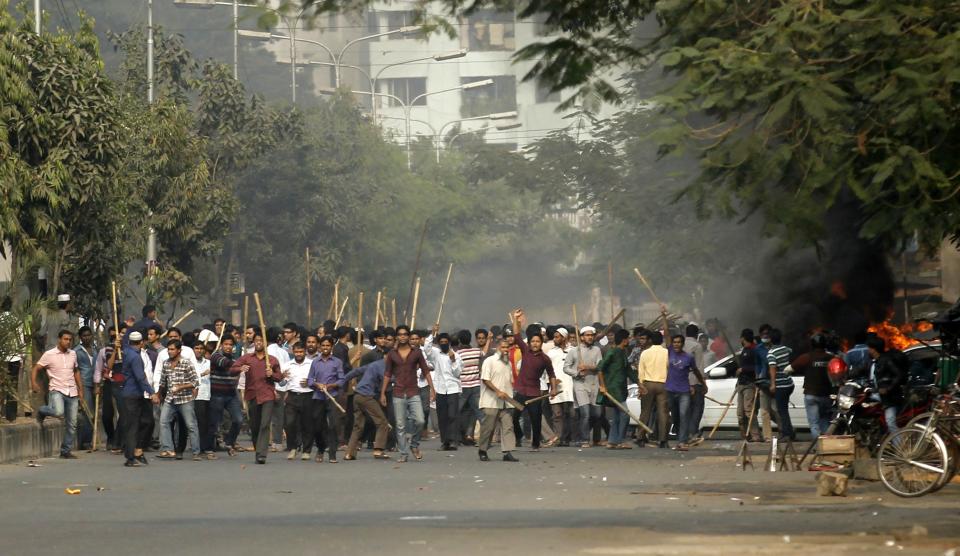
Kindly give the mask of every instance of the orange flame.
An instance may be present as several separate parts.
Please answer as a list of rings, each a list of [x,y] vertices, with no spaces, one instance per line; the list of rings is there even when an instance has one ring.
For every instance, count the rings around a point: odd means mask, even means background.
[[[901,325],[895,325],[889,319],[881,323],[875,323],[868,328],[868,332],[874,333],[884,340],[888,349],[892,349],[903,350],[914,345],[919,345],[919,341],[908,336],[915,332],[925,332],[932,329],[932,324],[928,322],[921,322],[916,325],[909,323]]]

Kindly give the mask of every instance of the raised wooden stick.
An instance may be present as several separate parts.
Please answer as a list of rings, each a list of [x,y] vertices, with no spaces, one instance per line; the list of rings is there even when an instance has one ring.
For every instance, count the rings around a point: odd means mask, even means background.
[[[450,280],[452,272],[453,267],[453,263],[450,263],[448,269],[440,302],[437,319],[436,321],[436,325],[439,326],[441,321],[441,317]]]
[[[639,279],[649,292],[654,300],[658,305],[662,305],[662,303],[658,297],[657,297],[652,288],[648,282],[636,267],[633,270]]]
[[[170,328],[176,327],[192,314],[194,311],[194,309],[190,309],[182,316],[172,324],[161,334],[161,338],[165,337],[168,333]]]
[[[418,301],[420,286],[420,279],[418,276],[415,280],[415,285],[413,297],[412,302],[412,309],[410,315],[410,327],[411,329],[415,328],[415,323]]]
[[[338,278],[334,285],[334,289],[329,310],[328,309],[327,319],[335,319],[339,308],[339,291],[340,279]]]
[[[610,302],[610,307],[611,315],[615,315],[615,306],[613,294],[613,274],[612,261],[608,261],[608,291]],[[611,322],[615,322],[617,319],[616,315],[611,320]]]
[[[336,315],[334,329],[338,328],[344,311],[346,307],[349,300],[349,296],[346,296],[344,300],[342,305]]]
[[[418,246],[413,274],[411,280],[410,293],[407,298],[407,304],[403,313],[404,320],[410,315],[409,311],[411,307],[411,296],[414,291],[415,284],[418,278],[420,264],[423,245],[426,233],[427,225],[427,221],[425,218],[423,225]]]
[[[580,328],[577,313],[576,305],[574,303],[572,307],[573,311],[573,316],[575,329],[573,333],[575,336],[577,343],[578,366],[583,364],[582,355],[580,332]]]
[[[249,296],[245,294],[244,298],[243,311],[243,332],[244,334],[248,326],[249,320]]]
[[[528,399],[524,402],[524,406],[528,406],[532,404],[543,400],[552,397],[550,394],[545,394],[543,395]],[[558,390],[556,394],[557,395],[561,394],[564,391]]]
[[[336,406],[338,410],[345,414],[347,412],[328,391],[324,385],[318,384],[321,391],[326,395],[328,400],[329,400]]]
[[[261,332],[266,352],[266,348],[269,344],[270,340],[267,335],[267,331],[265,326],[265,322],[263,316],[261,304],[258,292],[254,292],[254,297],[255,305],[258,317],[261,330]],[[267,359],[267,368],[269,368],[269,359]]]
[[[733,404],[734,399],[737,392],[735,387],[734,390],[729,400],[726,404],[719,404],[724,406],[724,408],[719,419],[707,437],[708,440],[711,440],[719,428],[722,422],[730,408]]]
[[[638,426],[642,428],[647,434],[653,434],[653,430],[649,428],[646,424],[642,422],[640,418],[632,413],[626,406],[617,400],[607,392],[603,392],[603,395],[612,403],[616,406],[633,420],[637,422]]]
[[[362,290],[359,295],[358,306],[358,310],[356,328],[358,332],[358,340],[357,344],[358,348],[358,353],[362,352],[363,336],[363,330],[362,315],[363,307],[364,293]]]
[[[379,328],[381,312],[380,314],[380,307],[381,301],[382,291],[377,291],[376,308],[376,312],[375,317],[374,330],[377,330]]]
[[[117,294],[116,281],[111,281],[112,295],[112,306],[114,322],[115,335],[116,339],[120,337],[120,333],[117,298]],[[118,350],[116,358],[116,362],[122,362],[122,350]]]
[[[307,305],[307,328],[312,329],[312,291],[310,267],[310,251],[309,247],[306,247],[305,260],[305,270]]]
[[[396,328],[397,324],[398,324],[397,319],[397,308],[396,299],[392,297],[391,305],[392,303],[392,318],[393,328]]]

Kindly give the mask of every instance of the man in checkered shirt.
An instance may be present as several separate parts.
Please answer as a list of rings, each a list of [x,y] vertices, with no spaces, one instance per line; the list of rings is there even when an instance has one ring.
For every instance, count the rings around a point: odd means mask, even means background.
[[[161,458],[173,458],[182,459],[182,454],[175,454],[172,432],[172,424],[177,415],[181,416],[187,427],[189,444],[195,461],[200,461],[200,446],[197,421],[193,403],[199,384],[199,378],[192,362],[181,356],[182,344],[181,340],[171,340],[167,346],[169,359],[163,363],[159,390],[165,394],[161,411]]]

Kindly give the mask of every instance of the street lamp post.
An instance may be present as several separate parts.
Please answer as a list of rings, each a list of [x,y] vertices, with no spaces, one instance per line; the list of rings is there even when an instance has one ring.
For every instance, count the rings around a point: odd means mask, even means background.
[[[412,168],[412,164],[410,146],[410,130],[411,110],[418,100],[437,94],[448,92],[466,90],[493,85],[493,80],[488,78],[483,80],[468,83],[455,87],[431,92],[427,92],[417,96],[405,106],[406,128],[405,126],[407,138],[406,145],[408,170]]]
[[[342,47],[338,54],[333,60],[335,64],[335,87],[340,88],[340,66],[344,55],[347,49],[354,44],[376,38],[397,34],[406,34],[419,31],[421,27],[415,26],[406,26],[395,30],[378,33],[356,38],[349,41]]]
[[[41,11],[41,0],[34,0],[34,9],[35,31],[38,36],[41,32],[41,18],[42,20]]]
[[[381,68],[373,78],[371,84],[371,91],[376,91],[376,82],[384,71],[393,67],[413,63],[424,61],[444,61],[464,57],[467,53],[467,49],[459,49],[461,50],[431,56],[412,59],[388,64]],[[375,99],[372,100],[372,108],[373,118],[376,122],[377,114],[377,109]]]
[[[252,8],[259,8],[274,11],[273,9],[266,6],[260,6],[253,4],[244,4],[240,3],[236,0],[229,2],[210,0],[173,0],[176,7],[204,8],[208,9],[217,6],[232,6],[233,16],[233,75],[235,80],[239,79],[238,70],[239,40],[238,32],[239,7]]]
[[[519,128],[523,125],[517,121],[513,123],[503,124],[486,126],[481,128],[474,129],[461,132],[454,135],[447,144],[447,149],[451,148],[454,141],[461,136],[469,134],[485,132],[491,129],[495,129],[499,131],[502,131]]]
[[[515,118],[519,115],[517,111],[508,111],[510,112],[493,113],[486,115],[459,119],[447,122],[440,127],[440,131],[437,135],[436,152],[436,161],[439,165],[440,159],[440,149],[443,131],[447,126],[468,121],[485,120],[492,120],[492,121]]]

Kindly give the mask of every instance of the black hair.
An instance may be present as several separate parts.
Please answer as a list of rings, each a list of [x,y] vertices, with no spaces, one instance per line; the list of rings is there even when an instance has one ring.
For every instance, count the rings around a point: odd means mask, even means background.
[[[335,330],[334,335],[338,340],[341,339],[350,334],[351,330],[348,326],[341,326]]]
[[[83,326],[79,328],[78,332],[78,336],[83,334],[86,332],[91,332],[92,334],[92,329],[88,326]]]
[[[685,328],[685,336],[693,338],[697,338],[700,331],[699,327],[697,325],[690,323]]]
[[[782,331],[776,328],[773,328],[769,333],[772,343],[779,345],[782,340]]]
[[[240,328],[232,324],[225,324],[224,335],[225,337],[231,334],[235,331],[238,331],[239,329]]]
[[[769,333],[769,332],[772,328],[773,327],[769,324],[765,323],[763,325],[762,323],[758,329],[758,333],[762,336],[765,333]]]
[[[885,351],[886,346],[884,340],[878,336],[872,335],[866,339],[866,343],[867,347],[875,350],[881,353]]]
[[[860,330],[854,334],[853,339],[854,344],[864,344],[868,338],[868,334],[866,330]]]
[[[320,338],[319,343],[320,344],[325,343],[323,342],[328,342],[332,345],[336,344],[336,340],[330,335],[325,335]]]
[[[191,346],[197,341],[197,337],[193,332],[189,332],[182,336],[182,341],[184,345]]]
[[[168,336],[171,332],[175,332],[180,335],[183,336],[183,334],[180,328],[176,327],[170,327],[167,331]],[[155,325],[158,326],[160,325]]]
[[[148,326],[144,332],[151,330],[153,330],[158,336],[162,334],[162,327],[158,324],[153,324],[149,326]],[[179,329],[171,328],[171,330],[175,330],[180,333]]]
[[[182,349],[184,343],[180,340],[174,339],[168,341],[167,346],[168,347],[172,346],[177,349]]]
[[[222,318],[219,317],[214,319],[214,324],[219,323],[217,322],[226,324],[226,320]]]
[[[459,337],[458,336],[454,334],[449,336],[450,345],[452,348],[456,348],[460,347]]]
[[[671,343],[673,340],[680,339],[682,343],[684,340],[685,342],[685,336],[681,334],[676,334],[671,336]]]
[[[627,330],[622,328],[616,331],[614,335],[614,343],[618,345],[630,337],[630,332]]]
[[[662,344],[664,339],[662,333],[658,331],[650,331],[648,336],[650,340],[653,345],[658,345]]]
[[[222,347],[224,343],[228,341],[234,344],[235,344],[235,340],[232,336],[226,335],[225,334],[221,341],[221,347]]]
[[[331,319],[328,319],[324,321],[321,325],[327,333],[331,332],[335,329],[336,325],[335,321]]]
[[[267,327],[267,335],[269,339],[269,343],[273,343],[277,341],[281,334],[281,329],[275,326]]]
[[[151,304],[148,304],[143,306],[142,311],[142,317],[146,318],[149,314],[156,311],[157,310],[156,306]]]
[[[67,329],[61,329],[58,333],[57,338],[58,336],[58,339],[63,337],[65,335],[73,336],[73,332]]]
[[[396,327],[395,331],[395,335],[399,335],[399,334],[401,330],[405,330],[409,336],[410,332],[411,332],[410,329],[407,325],[401,324]]]
[[[286,329],[290,329],[294,331],[298,331],[299,329],[298,325],[294,322],[291,321],[291,322],[284,323],[282,328]]]
[[[396,336],[396,330],[392,327],[385,327],[382,329],[382,333],[385,337],[388,336]]]
[[[644,336],[647,330],[644,326],[637,326],[633,328],[633,335],[637,337]]]
[[[476,336],[480,334],[483,334],[489,336],[489,332],[487,329],[481,328],[477,328],[474,332],[474,336]]]
[[[741,331],[740,337],[744,340],[748,342],[754,342],[755,336],[753,330],[749,328],[746,328]]]
[[[466,347],[470,347],[472,338],[470,331],[464,329],[457,332],[457,337],[461,346]]]
[[[292,349],[294,350],[301,349],[305,349],[305,345],[303,341],[298,341],[293,344]]]
[[[368,334],[369,340],[373,341],[383,336],[383,335],[382,331],[378,330],[374,330]]]

